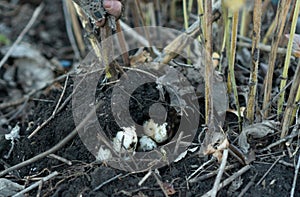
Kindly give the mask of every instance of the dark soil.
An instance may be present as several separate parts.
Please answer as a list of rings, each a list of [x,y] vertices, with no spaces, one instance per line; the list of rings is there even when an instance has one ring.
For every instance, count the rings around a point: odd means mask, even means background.
[[[40,191],[36,188],[27,194],[27,196],[36,196],[39,191],[42,196],[151,196],[165,196],[156,179],[151,175],[140,187],[138,183],[148,172],[130,173],[112,168],[104,163],[96,162],[94,157],[82,142],[78,135],[54,154],[60,156],[72,162],[71,166],[50,157],[46,157],[19,169],[11,172],[4,177],[22,185],[28,186],[35,182],[34,177],[43,177],[55,171],[59,172],[59,175],[44,183]],[[50,149],[62,140],[75,129],[72,111],[72,102],[68,102],[66,106],[44,127],[30,139],[27,138],[35,128],[51,116],[63,91],[64,79],[31,97],[22,111],[12,120],[1,126],[1,133],[9,132],[8,126],[19,124],[21,128],[20,137],[16,142],[12,153],[8,159],[3,158],[10,151],[11,144],[1,140],[1,143],[6,143],[6,147],[0,148],[0,171],[20,163]],[[238,196],[249,182],[253,181],[254,185],[248,190],[244,196],[290,196],[294,174],[294,168],[286,164],[296,165],[297,161],[296,156],[290,158],[286,149],[276,147],[270,151],[256,154],[256,159],[251,164],[251,169],[237,179],[235,184],[241,183],[240,187],[235,188],[233,183],[219,191],[218,196]],[[33,44],[39,49],[48,60],[54,57],[60,60],[73,60],[71,47],[66,32],[61,0],[46,0],[44,10],[34,26],[24,38],[23,41]],[[157,169],[157,175],[163,184],[168,186],[176,192],[173,196],[201,196],[212,188],[215,180],[215,176],[191,183],[187,182],[187,178],[201,165],[211,159],[212,156],[201,157],[197,151],[189,154],[179,162]],[[154,103],[160,103],[159,94],[154,84],[146,84],[135,91],[130,102],[130,113],[136,124],[142,125],[145,120],[149,119],[149,107]],[[9,16],[1,16],[0,25],[6,25],[10,31],[7,35],[13,42],[27,23],[33,11],[41,1],[35,0],[30,1],[20,1],[17,6],[19,10],[14,12]],[[98,89],[96,100],[104,101],[97,111],[98,117],[109,138],[121,128],[115,123],[111,110],[111,100],[112,86],[106,86]],[[164,102],[163,104],[168,111],[167,120],[169,126],[168,130],[176,130],[180,118],[169,104]],[[278,140],[278,135],[274,134],[252,142],[253,149],[261,149]],[[235,173],[244,166],[230,155],[226,164],[235,166],[223,174],[222,181]],[[219,168],[219,163],[215,160],[196,176],[201,176]],[[73,92],[73,82],[70,78],[65,93],[62,99],[64,102]],[[9,108],[1,109],[1,116],[13,111],[20,109],[17,105]],[[272,166],[279,156],[282,156],[259,185],[255,185]],[[117,178],[105,184],[97,191],[93,191],[97,186],[120,174],[123,174]],[[9,93],[4,91],[1,86],[0,100],[4,102]],[[226,125],[232,126],[231,121],[236,126],[236,120],[228,115]],[[200,144],[197,137],[203,128],[201,125],[195,135],[194,143]],[[237,137],[233,126],[233,131],[227,134],[232,141]],[[200,112],[204,112],[203,98],[199,98],[200,104]],[[295,196],[300,196],[299,182],[296,187]],[[1,78],[10,62],[6,66],[0,70]],[[202,118],[199,125],[204,123]],[[7,5],[10,1],[4,1]],[[57,76],[62,75],[58,71]],[[190,82],[196,85],[195,81]],[[8,61],[13,62],[13,58]]]

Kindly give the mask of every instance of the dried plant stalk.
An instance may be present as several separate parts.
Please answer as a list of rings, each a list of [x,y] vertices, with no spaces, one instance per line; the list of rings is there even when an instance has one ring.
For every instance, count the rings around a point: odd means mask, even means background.
[[[228,16],[228,9],[226,9],[226,8],[223,1],[222,2],[222,14],[224,30],[223,39],[221,50],[221,54],[219,64],[219,72],[222,72],[222,65],[224,56],[226,53],[226,57],[229,57],[229,52],[228,54],[230,47],[229,43],[230,41],[230,37],[229,30],[230,22]]]
[[[123,52],[122,57],[124,64],[124,66],[130,66],[129,54],[128,53],[128,48],[126,44],[125,38],[121,28],[120,23],[119,21],[116,21],[116,29],[118,34],[117,35],[121,50]]]
[[[84,41],[82,37],[82,34],[79,22],[78,23],[78,18],[77,18],[75,9],[73,5],[72,0],[67,0],[67,5],[69,13],[70,13],[72,24],[73,29],[77,44],[80,51],[81,56],[84,56],[85,54],[85,46]]]
[[[271,94],[272,88],[273,75],[277,54],[278,46],[280,39],[281,39],[287,15],[291,1],[292,0],[281,0],[276,13],[275,22],[276,26],[275,31],[273,35],[272,42],[272,48],[271,53],[269,57],[269,65],[267,74],[266,78],[264,82],[265,87],[264,88],[264,95],[263,106],[264,114],[265,118],[268,117],[269,110],[267,107],[270,101]]]
[[[208,0],[204,2],[205,7],[204,12],[205,27],[204,34],[206,42],[205,45],[205,52],[206,50],[205,57],[205,121],[208,126],[210,122],[214,122],[211,119],[213,111],[212,94],[212,90],[211,92],[213,80],[212,78],[213,76],[212,61],[211,57],[212,51],[212,0]]]
[[[109,79],[115,75],[111,72],[109,64],[113,61],[114,57],[113,46],[112,32],[110,27],[109,27],[107,23],[106,24],[103,28],[100,29],[100,35],[102,40],[101,45],[103,61],[105,66],[105,70],[106,78]]]
[[[189,26],[189,22],[188,24],[189,18],[189,14],[190,12],[188,11],[187,4],[187,0],[183,0],[183,6],[184,22],[184,26],[185,30],[187,30]],[[189,45],[187,48],[187,53],[189,57],[191,52]],[[190,60],[187,60],[188,64],[191,64]]]
[[[147,28],[145,28],[146,24],[145,23],[145,19],[141,8],[140,1],[136,0],[134,1],[138,12],[139,17],[140,15],[142,26],[144,30],[146,38],[148,41],[150,45],[150,46],[153,46],[151,41],[150,34]],[[151,47],[150,48],[150,52],[153,54],[154,53],[152,47]]]
[[[230,49],[229,64],[229,72],[230,80],[232,88],[234,94],[235,102],[237,108],[239,125],[240,125],[240,131],[241,129],[241,120],[240,107],[238,97],[238,95],[236,83],[234,69],[235,62],[236,48],[237,36],[238,26],[239,10],[237,10],[233,12],[232,30],[231,41]]]
[[[244,37],[247,37],[247,34],[249,30],[250,22],[250,10],[248,6],[244,6],[242,12],[241,22],[240,29],[240,35]],[[254,10],[255,12],[255,7]]]
[[[89,20],[85,13],[84,12],[81,8],[81,7],[77,5],[77,4],[73,2],[73,4],[80,19],[83,27],[89,36],[87,36],[89,41],[90,42],[95,53],[100,62],[103,60],[100,44],[98,40],[94,34],[93,31],[92,27],[90,25]]]
[[[252,62],[250,78],[249,84],[250,82],[250,88],[248,101],[247,106],[247,119],[251,122],[249,123],[253,123],[254,119],[255,106],[257,86],[257,81],[258,69],[260,53],[259,44],[260,40],[261,24],[262,4],[262,0],[255,0],[254,8],[253,21],[254,25],[252,41],[252,52],[251,50],[252,56]]]
[[[280,85],[280,91],[282,91],[282,92],[278,101],[278,106],[277,111],[278,117],[282,112],[283,105],[285,98],[285,93],[284,89],[286,85],[287,77],[288,79],[288,69],[290,64],[290,60],[292,52],[292,48],[294,37],[295,32],[298,19],[300,5],[299,1],[296,1],[296,6],[294,10],[294,12],[291,29],[290,32],[289,40],[288,44],[287,51],[284,64],[281,82]]]
[[[275,28],[276,23],[275,25],[276,20],[273,20],[271,24],[268,28],[267,32],[264,37],[262,42],[263,44],[267,44],[269,38],[272,34]]]
[[[293,116],[293,112],[296,108],[297,107],[297,103],[294,101],[298,100],[296,99],[300,85],[300,60],[298,63],[294,77],[294,81],[292,85],[287,103],[287,106],[285,110],[283,120],[282,127],[281,138],[283,138],[287,135],[289,128],[290,125],[292,121]]]
[[[187,8],[187,2],[186,1],[188,0],[183,0],[183,6],[182,4],[183,8],[184,22],[184,27],[186,31],[188,28],[188,20],[189,20]]]

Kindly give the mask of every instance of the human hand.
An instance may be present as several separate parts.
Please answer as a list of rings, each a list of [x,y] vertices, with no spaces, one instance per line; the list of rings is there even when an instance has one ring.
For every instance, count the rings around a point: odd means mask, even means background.
[[[109,24],[111,28],[115,30],[115,20],[121,17],[123,6],[121,0],[103,0],[103,4],[102,4],[101,8],[99,2],[94,0],[72,0],[81,7],[86,14],[92,21],[95,25],[96,27],[100,27],[104,26],[107,20],[109,20]],[[107,16],[104,16],[105,12],[106,12],[111,15]]]
[[[104,0],[103,2],[103,6],[108,13],[116,17],[117,18],[119,18],[121,16],[122,8],[122,3],[118,0]]]

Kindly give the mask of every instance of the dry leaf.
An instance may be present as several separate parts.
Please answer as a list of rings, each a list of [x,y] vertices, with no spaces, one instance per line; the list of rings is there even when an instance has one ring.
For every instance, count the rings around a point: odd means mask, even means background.
[[[20,84],[25,92],[30,92],[31,90],[38,89],[43,87],[50,81],[54,79],[54,75],[53,71],[56,67],[50,63],[40,52],[40,51],[36,49],[31,45],[27,43],[21,43],[15,47],[13,52],[10,57],[15,58],[14,65],[16,65],[17,69],[16,75],[18,83]],[[3,54],[7,52],[8,48],[0,49]]]
[[[207,129],[205,138],[201,146],[200,150],[200,154],[208,155],[212,155],[211,154],[219,160],[217,161],[221,161],[222,157],[222,151],[227,148],[229,147],[229,142],[223,131],[219,131],[221,130],[221,128],[219,128],[220,130],[208,130]]]
[[[222,158],[222,154],[223,150],[229,147],[229,142],[226,137],[220,144],[216,145],[209,144],[207,148],[207,154],[212,154],[216,159],[217,157],[218,162],[221,162]]]
[[[271,133],[273,133],[277,125],[279,125],[279,123],[272,120],[268,121],[267,120],[260,123],[258,123],[250,125],[244,128],[243,129],[243,130],[239,137],[238,142],[239,145],[241,150],[245,153],[247,153],[249,150],[250,146],[248,142],[247,143],[248,136],[252,136],[254,138],[261,138],[266,136]]]
[[[238,117],[238,111],[233,109],[228,109],[227,112],[232,113]],[[241,117],[244,117],[244,113],[246,109],[245,107],[240,107],[240,113]]]

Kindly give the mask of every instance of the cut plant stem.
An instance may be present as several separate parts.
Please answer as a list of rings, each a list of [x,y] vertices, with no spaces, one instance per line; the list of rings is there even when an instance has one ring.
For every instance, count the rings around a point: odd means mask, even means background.
[[[237,36],[238,24],[239,11],[238,10],[233,12],[232,31],[231,44],[230,48],[229,65],[229,72],[230,80],[232,88],[234,94],[235,102],[238,114],[239,128],[241,132],[241,120],[240,107],[238,98],[238,94],[237,89],[235,77],[234,68],[235,61],[236,47]]]
[[[187,3],[186,1],[188,0],[183,0],[183,5],[184,21],[184,26],[185,30],[187,30],[189,26],[188,22],[189,18],[189,16],[187,8]],[[188,45],[187,50],[188,57],[190,56],[191,50],[190,52],[190,48]],[[191,64],[190,60],[187,60],[187,63],[190,64]]]
[[[250,15],[250,11],[248,6],[243,6],[241,21],[240,30],[240,35],[246,37],[247,37],[248,29],[249,31]],[[254,10],[255,12],[255,7]]]
[[[252,62],[249,85],[250,87],[247,106],[247,119],[251,122],[249,123],[253,123],[254,119],[255,105],[256,100],[257,82],[258,69],[260,53],[259,44],[260,40],[261,24],[261,18],[262,0],[255,0],[254,8],[253,21],[254,24],[252,42],[252,52],[251,50],[252,58]]]
[[[298,19],[300,5],[300,1],[296,1],[296,8],[295,6],[293,17],[292,24],[290,32],[288,45],[283,70],[280,86],[280,90],[283,90],[286,85],[286,83],[288,76],[288,69],[290,64],[290,60],[292,52],[292,44],[293,46],[295,32]],[[284,102],[285,95],[285,91],[283,91],[280,95],[280,97],[278,101],[278,107],[277,112],[278,116],[281,115]]]
[[[186,31],[188,28],[188,21],[189,19],[187,11],[187,2],[186,1],[188,0],[183,0],[183,7],[184,21],[184,27]]]
[[[224,5],[224,3],[222,3],[222,11],[224,28],[224,32],[222,46],[220,55],[219,68],[219,72],[222,72],[222,64],[225,53],[226,51],[227,53],[227,55],[225,56],[229,57],[228,54],[230,46],[229,44],[230,40],[229,28],[230,22],[228,16],[228,10]],[[226,49],[228,50],[225,50]]]

